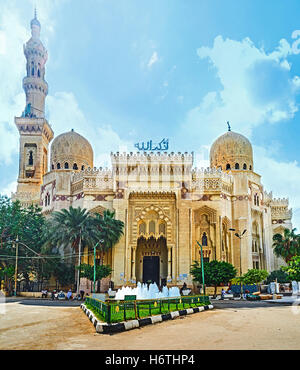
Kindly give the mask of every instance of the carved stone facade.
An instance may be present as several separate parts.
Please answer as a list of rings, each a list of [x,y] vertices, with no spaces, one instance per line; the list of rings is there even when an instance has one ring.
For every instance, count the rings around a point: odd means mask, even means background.
[[[193,155],[189,153],[148,153],[111,153],[111,168],[93,168],[93,149],[86,139],[72,130],[59,136],[52,143],[50,169],[47,168],[48,158],[48,145],[53,137],[53,131],[43,116],[28,116],[16,118],[16,124],[20,133],[20,166],[17,192],[13,199],[20,199],[23,204],[38,203],[47,217],[53,212],[70,206],[85,208],[93,212],[103,213],[105,209],[114,210],[117,218],[125,223],[124,234],[118,244],[105,255],[97,254],[97,260],[111,265],[113,270],[111,278],[116,287],[124,285],[135,285],[137,281],[155,280],[160,284],[181,285],[185,282],[192,287],[190,268],[194,261],[200,261],[200,249],[197,241],[203,246],[203,257],[207,262],[215,259],[231,262],[241,274],[252,268],[264,268],[270,271],[277,269],[282,262],[275,257],[272,250],[272,235],[292,226],[291,221],[292,213],[288,206],[288,199],[274,199],[272,194],[264,191],[260,175],[254,172],[251,142],[242,135],[229,131],[216,140],[211,148],[210,157],[211,168],[199,169],[193,167]],[[44,76],[44,66],[46,59],[40,60],[46,54],[37,41],[37,54],[28,51],[28,64],[32,62],[32,55],[37,55],[36,64],[42,66],[39,74],[33,71],[37,84]],[[93,258],[85,249],[83,262],[93,263]],[[40,25],[34,20],[32,33],[37,37]],[[30,50],[35,50],[32,42]]]

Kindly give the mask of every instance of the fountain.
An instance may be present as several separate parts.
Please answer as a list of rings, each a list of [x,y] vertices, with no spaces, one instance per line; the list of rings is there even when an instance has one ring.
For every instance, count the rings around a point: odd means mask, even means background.
[[[133,288],[126,286],[121,287],[123,288],[118,289],[115,295],[115,300],[124,300],[124,295],[135,295],[137,299],[148,299],[169,298],[180,297],[180,291],[178,287],[171,287],[169,288],[166,286],[163,287],[162,292],[160,292],[156,283],[151,283],[148,288],[147,284],[138,282],[137,287]],[[107,291],[110,295],[111,290]]]

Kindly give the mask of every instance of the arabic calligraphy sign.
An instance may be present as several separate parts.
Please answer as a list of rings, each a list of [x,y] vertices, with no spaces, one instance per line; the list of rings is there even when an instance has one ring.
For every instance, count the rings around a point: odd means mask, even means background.
[[[153,143],[152,140],[148,141],[146,142],[148,143],[143,142],[134,144],[134,145],[138,150],[143,151],[164,151],[168,150],[169,143],[169,139],[165,139],[165,138],[158,143]]]

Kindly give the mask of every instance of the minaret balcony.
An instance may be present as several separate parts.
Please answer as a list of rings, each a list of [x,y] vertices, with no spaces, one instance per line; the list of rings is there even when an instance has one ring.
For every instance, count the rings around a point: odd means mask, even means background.
[[[26,178],[30,178],[34,177],[35,170],[35,166],[33,165],[28,165],[26,166],[25,167],[25,172]]]

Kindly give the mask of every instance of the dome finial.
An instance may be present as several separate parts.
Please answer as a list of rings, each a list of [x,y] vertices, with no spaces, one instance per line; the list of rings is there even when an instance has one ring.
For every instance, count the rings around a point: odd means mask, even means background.
[[[228,129],[228,131],[231,131],[231,127],[230,126],[229,121],[227,121]]]
[[[39,33],[40,31],[41,25],[37,18],[37,9],[35,5],[34,12],[34,17],[31,22],[32,35],[36,37],[39,37]],[[33,29],[34,28],[36,29]]]

